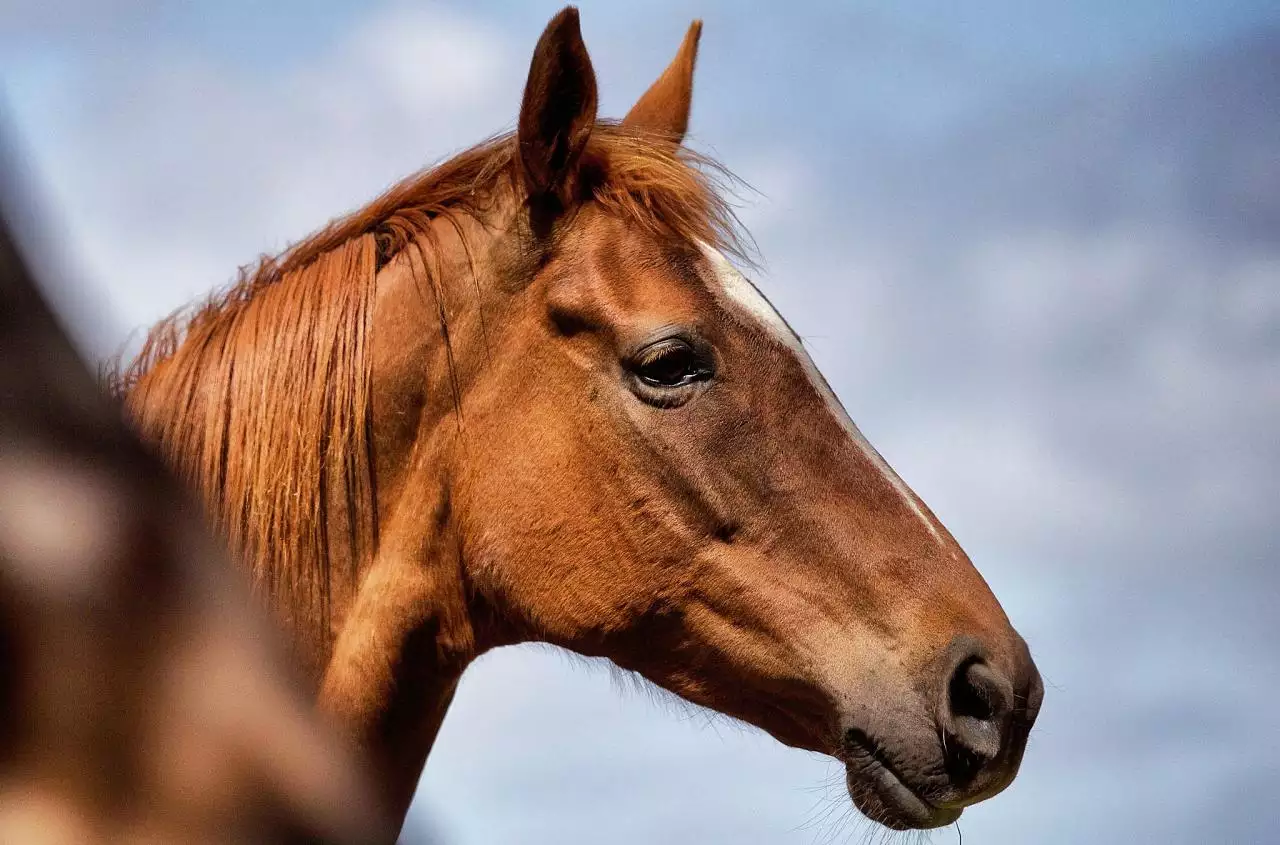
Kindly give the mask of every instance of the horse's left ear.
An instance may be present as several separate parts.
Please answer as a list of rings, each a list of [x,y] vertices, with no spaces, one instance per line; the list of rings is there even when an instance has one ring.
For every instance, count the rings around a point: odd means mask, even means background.
[[[701,20],[695,20],[689,28],[676,56],[663,73],[641,97],[624,118],[623,125],[665,135],[677,144],[681,142],[687,130],[691,106],[694,68],[702,26]]]
[[[520,161],[526,189],[533,200],[556,198],[566,205],[574,188],[578,165],[595,122],[597,106],[597,84],[593,68],[581,35],[578,10],[569,5],[550,21],[536,46],[524,92],[517,130]]]

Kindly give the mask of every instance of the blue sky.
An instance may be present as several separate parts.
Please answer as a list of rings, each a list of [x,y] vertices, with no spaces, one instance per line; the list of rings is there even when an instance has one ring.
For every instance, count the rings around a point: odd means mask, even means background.
[[[741,199],[763,259],[758,281],[802,335],[862,429],[962,542],[1028,640],[1051,687],[1021,775],[1010,791],[962,817],[965,843],[1274,842],[1280,835],[1280,811],[1271,796],[1280,777],[1278,617],[1280,362],[1280,8],[1269,2],[1141,3],[651,3],[582,3],[584,32],[601,80],[603,112],[620,115],[666,62],[692,16],[706,19],[694,109],[693,144],[716,154],[759,191]],[[531,48],[553,3],[299,3],[0,0],[0,74],[29,170],[64,260],[85,285],[54,293],[88,348],[107,354],[136,329],[232,277],[235,267],[285,245],[417,168],[512,124]],[[869,828],[852,820],[828,762],[612,683],[609,673],[543,648],[523,647],[488,656],[468,673],[424,778],[409,833],[450,843],[537,842],[809,843],[858,841]]]

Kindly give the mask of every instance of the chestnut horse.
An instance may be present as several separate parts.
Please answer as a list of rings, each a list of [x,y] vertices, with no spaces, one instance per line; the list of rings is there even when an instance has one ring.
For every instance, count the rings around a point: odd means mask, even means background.
[[[597,85],[573,7],[552,19],[535,48],[516,129],[413,178],[257,268],[187,321],[162,324],[125,377],[128,406],[140,426],[200,492],[250,569],[257,589],[285,621],[323,707],[373,756],[390,810],[402,817],[461,673],[479,654],[499,646],[534,640],[609,659],[682,697],[760,727],[785,744],[829,754],[846,763],[849,794],[863,813],[895,829],[938,827],[1009,784],[1018,768],[1043,690],[1026,646],[954,538],[863,438],[787,324],[726,256],[737,254],[732,215],[717,190],[718,167],[684,147],[700,23],[695,22],[670,66],[620,123],[597,120]]]

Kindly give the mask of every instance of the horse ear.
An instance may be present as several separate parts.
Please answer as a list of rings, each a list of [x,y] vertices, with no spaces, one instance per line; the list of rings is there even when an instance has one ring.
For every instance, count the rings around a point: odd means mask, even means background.
[[[565,204],[572,193],[578,164],[595,122],[597,106],[597,84],[593,68],[581,35],[578,10],[569,5],[551,20],[536,45],[523,97],[517,131],[520,160],[526,188],[531,198],[557,198]]]
[[[676,56],[663,73],[641,97],[624,118],[623,125],[667,135],[677,144],[682,141],[687,129],[691,106],[694,68],[702,26],[702,20],[695,20],[690,26]]]

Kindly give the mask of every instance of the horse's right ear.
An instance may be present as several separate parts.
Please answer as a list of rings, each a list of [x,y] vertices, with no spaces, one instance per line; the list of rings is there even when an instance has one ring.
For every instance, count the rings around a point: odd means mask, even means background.
[[[576,186],[577,168],[595,122],[597,107],[597,84],[593,68],[581,35],[577,8],[571,6],[565,8],[549,22],[535,49],[523,97],[517,132],[521,170],[526,189],[532,200],[557,199],[563,205],[568,205]]]

